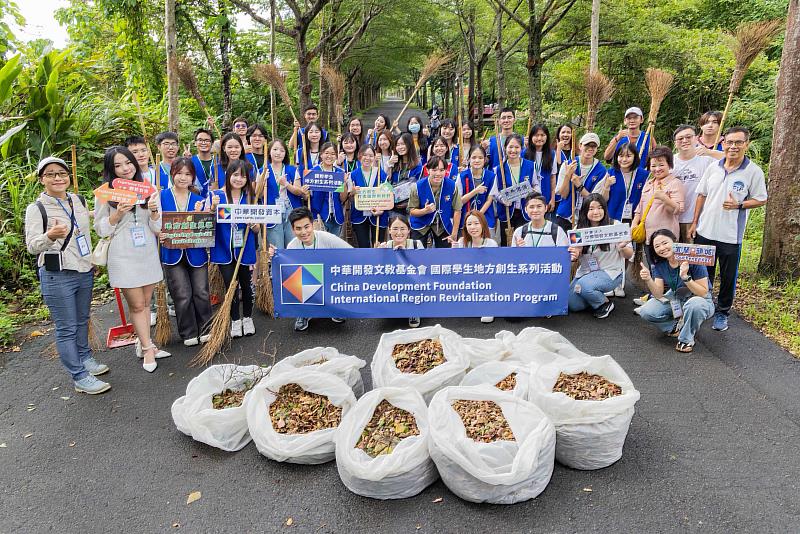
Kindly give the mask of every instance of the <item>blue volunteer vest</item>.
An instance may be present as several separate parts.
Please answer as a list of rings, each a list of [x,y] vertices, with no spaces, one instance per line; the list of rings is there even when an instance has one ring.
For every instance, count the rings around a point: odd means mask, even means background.
[[[587,191],[591,191],[603,178],[607,173],[607,169],[599,160],[595,160],[594,165],[587,176],[583,177],[583,186]],[[574,201],[572,193],[573,188],[570,184],[567,195],[563,197],[557,209],[556,214],[562,218],[569,219],[572,217],[572,213]],[[575,169],[575,175],[581,176],[580,164]]]
[[[609,193],[608,206],[609,217],[616,220],[621,220],[627,196],[627,203],[631,203],[634,211],[640,202],[643,187],[649,176],[649,172],[640,167],[635,169],[629,191],[626,191],[626,189],[622,172],[613,168],[609,169],[608,173],[614,176],[617,181],[612,185]]]
[[[374,218],[366,216],[363,211],[355,209],[355,203],[353,202],[350,213],[350,219],[352,224],[361,224],[369,219],[372,224],[374,224]],[[362,167],[359,165],[351,174],[351,179],[354,186],[361,187],[370,187],[365,176],[364,176]],[[380,168],[378,178],[382,184],[387,178],[384,170]],[[388,214],[386,214],[387,219],[388,221]]]
[[[495,182],[496,176],[492,170],[484,169],[482,174],[483,180],[482,184],[486,187],[487,191],[475,196],[462,206],[462,214],[460,223],[460,227],[463,228],[466,218],[467,212],[472,209],[481,210],[487,202]],[[459,177],[462,193],[462,197],[475,189],[476,185],[470,169],[468,168],[460,173]],[[492,202],[485,212],[485,216],[489,227],[494,229],[496,221],[494,203]]]
[[[311,210],[315,219],[318,215],[324,221],[328,220],[331,202],[333,203],[333,210],[334,219],[337,224],[344,224],[344,209],[338,192],[329,193],[317,191],[311,192]],[[310,172],[323,171],[322,165],[316,165]],[[340,167],[334,166],[333,169],[334,172],[345,172]]]
[[[203,248],[171,249],[160,246],[162,264],[169,265],[177,265],[185,254],[188,261],[192,267],[200,267],[206,264],[208,259],[207,249]],[[160,197],[161,209],[166,212],[173,211],[171,212],[182,211],[193,212],[196,202],[203,202],[204,198],[190,191],[186,210],[179,210],[177,204],[172,188],[161,190]]]
[[[645,132],[640,132],[636,145],[636,149],[640,156],[640,167],[646,169],[647,169],[647,160],[650,148],[650,135]],[[630,142],[627,136],[618,141],[615,147],[615,153],[621,147],[629,143]]]
[[[453,229],[453,215],[452,202],[456,189],[456,185],[455,181],[445,177],[441,186],[441,192],[439,196],[440,201],[437,205],[437,210],[433,212],[420,217],[411,216],[409,221],[412,229],[419,230],[432,224],[438,214],[446,231],[451,234]],[[428,203],[436,204],[436,199],[428,178],[424,178],[416,183],[420,208],[422,208]]]
[[[535,191],[541,192],[541,185],[538,181],[538,176],[536,176],[534,162],[521,158],[519,176],[517,182],[525,180],[531,183]],[[503,165],[503,174],[500,173],[499,167],[494,169],[494,173],[497,177],[498,181],[498,191],[515,184],[510,167],[507,161]],[[505,204],[498,203],[496,207],[496,215],[499,220],[503,222],[507,221],[506,216]],[[526,222],[529,218],[523,206],[521,212]],[[513,206],[508,208],[510,213],[514,208]],[[523,200],[520,204],[524,204]]]
[[[228,264],[235,262],[241,249],[233,247],[233,227],[246,231],[246,224],[216,223],[215,246],[211,249],[210,259],[213,264]],[[244,253],[242,257],[242,265],[254,265],[256,261],[256,241],[254,233],[250,231],[244,244]],[[226,193],[224,189],[218,189],[209,194],[220,197],[220,204],[228,204]],[[241,196],[239,204],[248,204],[246,195]]]

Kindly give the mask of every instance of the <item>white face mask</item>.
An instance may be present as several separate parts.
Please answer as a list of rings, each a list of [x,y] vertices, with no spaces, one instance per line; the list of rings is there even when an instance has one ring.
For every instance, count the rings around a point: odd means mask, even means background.
[[[420,125],[417,123],[413,123],[415,124],[410,124],[408,127],[409,132],[412,133],[416,134],[417,133],[420,131]]]

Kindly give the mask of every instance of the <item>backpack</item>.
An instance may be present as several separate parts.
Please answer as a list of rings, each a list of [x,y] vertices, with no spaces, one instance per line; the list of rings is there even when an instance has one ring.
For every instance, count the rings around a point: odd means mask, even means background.
[[[558,231],[560,227],[555,223],[548,221],[551,225],[550,234],[555,247],[557,243]],[[547,235],[543,232],[539,231],[529,231],[529,223],[523,227],[521,238],[524,239],[528,234]]]

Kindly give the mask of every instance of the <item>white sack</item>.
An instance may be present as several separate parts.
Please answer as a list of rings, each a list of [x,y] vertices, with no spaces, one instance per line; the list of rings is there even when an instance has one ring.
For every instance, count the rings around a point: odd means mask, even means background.
[[[489,362],[481,365],[468,372],[461,382],[461,386],[487,385],[494,386],[512,373],[516,373],[516,384],[514,388],[510,393],[517,397],[527,400],[527,397],[529,388],[530,366],[521,362],[507,361],[499,361],[495,362]]]
[[[359,370],[366,365],[366,361],[356,357],[340,354],[338,350],[332,347],[315,347],[282,359],[274,365],[273,373],[278,374],[298,368],[316,370],[334,375],[340,378],[350,386],[357,398],[364,394],[363,380]],[[316,362],[323,358],[328,361],[311,365],[306,365],[312,362]]]

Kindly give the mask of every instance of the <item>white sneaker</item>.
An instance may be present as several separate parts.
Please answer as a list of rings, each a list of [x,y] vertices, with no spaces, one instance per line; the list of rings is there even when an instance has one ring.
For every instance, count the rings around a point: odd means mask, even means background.
[[[612,289],[611,291],[605,292],[604,293],[605,296],[608,297],[612,297],[614,296],[614,292]]]
[[[151,311],[150,316],[150,326],[155,326],[157,322],[157,312]]]
[[[199,342],[204,344],[210,340],[211,336],[210,334],[204,334],[199,337]]]
[[[484,316],[480,318],[481,323],[487,324],[495,322],[494,321],[494,317],[488,316]]]
[[[243,336],[243,329],[242,320],[236,320],[232,321],[230,334],[232,338],[237,338]]]
[[[183,341],[183,344],[188,347],[195,346],[199,344],[200,342],[198,338],[196,337],[192,337],[194,338],[190,338]]]
[[[251,317],[244,317],[242,320],[242,331],[245,336],[251,336],[255,334],[255,327],[253,321]]]
[[[613,290],[613,296],[620,298],[625,298],[626,294],[624,288],[621,286],[618,287]]]

